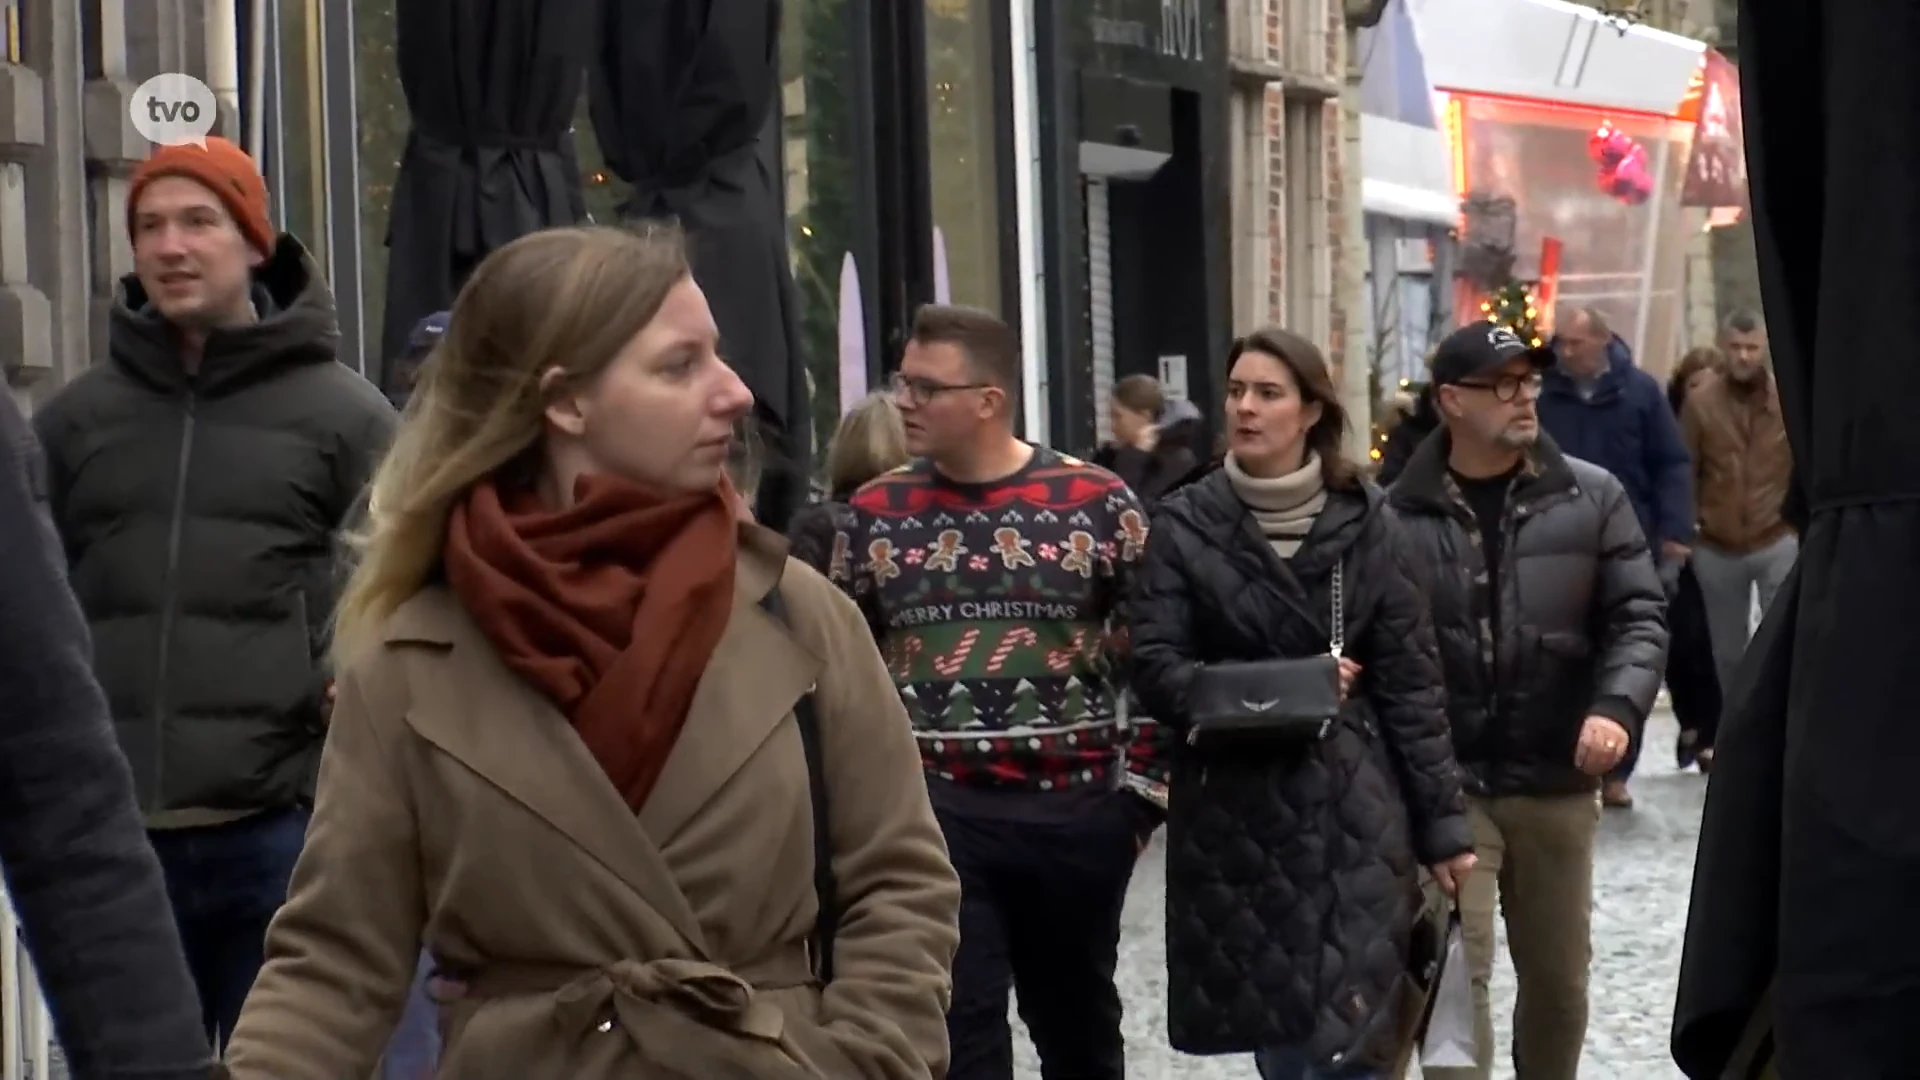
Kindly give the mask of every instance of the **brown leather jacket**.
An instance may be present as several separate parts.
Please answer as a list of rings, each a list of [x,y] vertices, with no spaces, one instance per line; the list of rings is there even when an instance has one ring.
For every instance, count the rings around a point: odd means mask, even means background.
[[[1792,462],[1776,391],[1772,383],[1746,388],[1719,378],[1697,389],[1688,397],[1682,418],[1682,433],[1692,459],[1699,541],[1716,550],[1737,554],[1761,549],[1792,531],[1782,514]]]

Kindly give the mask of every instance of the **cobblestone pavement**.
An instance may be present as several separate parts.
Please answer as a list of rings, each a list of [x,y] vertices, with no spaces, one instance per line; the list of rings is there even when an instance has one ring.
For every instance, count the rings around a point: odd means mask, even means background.
[[[1698,772],[1677,773],[1671,753],[1676,731],[1671,715],[1661,712],[1649,723],[1650,741],[1632,785],[1637,804],[1631,812],[1609,812],[1603,821],[1596,857],[1591,1015],[1582,1080],[1680,1080],[1666,1048],[1705,780]],[[1157,839],[1140,864],[1130,895],[1120,953],[1120,981],[1127,1007],[1128,1080],[1249,1080],[1255,1075],[1249,1058],[1195,1058],[1177,1054],[1166,1046],[1163,879],[1164,853]],[[1513,1080],[1506,1022],[1512,1010],[1513,976],[1503,954],[1494,980],[1498,1031],[1496,1079]],[[1016,1018],[1017,1075],[1023,1080],[1039,1080],[1038,1062]]]

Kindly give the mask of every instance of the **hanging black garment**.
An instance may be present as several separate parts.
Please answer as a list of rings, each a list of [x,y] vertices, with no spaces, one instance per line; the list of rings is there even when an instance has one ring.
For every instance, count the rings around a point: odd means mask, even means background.
[[[1780,1077],[1862,1080],[1913,1076],[1920,1050],[1920,943],[1912,917],[1920,891],[1920,791],[1914,783],[1920,728],[1913,720],[1914,611],[1920,603],[1920,483],[1920,429],[1912,421],[1920,380],[1902,320],[1861,316],[1904,308],[1920,285],[1920,224],[1904,210],[1920,177],[1920,21],[1909,8],[1862,0],[1782,4],[1755,1],[1739,5],[1742,95],[1756,239],[1771,350],[1796,471],[1788,507],[1802,530],[1799,565],[1779,593],[1729,692],[1702,829],[1673,1033],[1674,1056],[1689,1077],[1716,1077],[1770,978]]]
[[[720,327],[723,352],[754,393],[768,457],[757,513],[762,523],[781,530],[806,498],[811,453],[804,362],[800,349],[796,299],[788,263],[777,132],[779,0],[654,0],[648,3],[606,3],[600,22],[598,50],[589,73],[590,114],[609,168],[633,188],[620,213],[626,218],[677,220],[690,236],[694,272]]]
[[[412,328],[423,317],[447,309],[471,270],[489,253],[530,231],[582,221],[586,214],[569,130],[593,41],[595,0],[396,0],[396,56],[412,125],[394,188],[388,232],[387,290],[382,333],[383,374],[395,377]],[[383,378],[383,389],[396,391],[391,379]]]

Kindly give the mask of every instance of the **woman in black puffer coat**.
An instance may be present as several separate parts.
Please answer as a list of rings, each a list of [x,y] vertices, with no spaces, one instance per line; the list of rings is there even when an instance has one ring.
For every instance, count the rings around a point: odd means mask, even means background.
[[[1175,731],[1188,730],[1191,684],[1203,664],[1320,655],[1330,647],[1331,568],[1343,565],[1346,703],[1330,736],[1305,746],[1262,745],[1243,734],[1225,745],[1183,740],[1171,766],[1166,892],[1171,1044],[1196,1055],[1253,1052],[1268,1080],[1355,1080],[1388,1075],[1402,1024],[1390,991],[1407,966],[1409,935],[1422,906],[1416,869],[1427,863],[1444,890],[1473,864],[1467,813],[1443,711],[1444,693],[1434,636],[1385,498],[1338,455],[1345,419],[1318,349],[1289,332],[1268,329],[1235,343],[1228,389],[1229,454],[1221,468],[1167,498],[1153,521],[1130,619],[1134,688],[1148,713]]]

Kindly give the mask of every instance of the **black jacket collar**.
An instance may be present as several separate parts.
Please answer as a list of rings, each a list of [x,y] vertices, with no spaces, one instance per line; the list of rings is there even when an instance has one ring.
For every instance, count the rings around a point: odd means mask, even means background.
[[[1443,427],[1422,442],[1391,489],[1389,498],[1395,508],[1414,512],[1455,514],[1460,511],[1447,489],[1446,481],[1452,434]],[[1568,461],[1550,437],[1542,430],[1528,456],[1514,489],[1515,497],[1536,501],[1543,497],[1573,491],[1578,484]]]
[[[152,307],[137,276],[129,274],[122,280],[121,291],[110,317],[109,352],[114,364],[143,382],[170,393],[191,388],[209,397],[302,365],[334,362],[339,337],[333,298],[316,263],[297,240],[284,234],[270,257],[254,273],[256,304],[261,307],[259,320],[250,325],[210,333],[196,378],[189,381],[181,364],[177,333]]]

